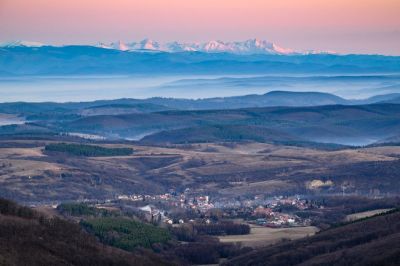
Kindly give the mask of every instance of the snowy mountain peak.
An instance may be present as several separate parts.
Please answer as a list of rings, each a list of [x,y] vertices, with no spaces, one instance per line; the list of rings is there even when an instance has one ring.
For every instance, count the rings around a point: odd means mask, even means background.
[[[161,50],[160,48],[160,44],[157,42],[147,38],[140,42],[140,45],[141,49],[146,50]]]
[[[130,50],[129,46],[123,42],[119,40],[119,41],[116,42],[111,44],[111,48],[114,49],[123,51],[127,51]]]
[[[231,52],[232,50],[229,44],[225,44],[224,42],[220,41],[210,41],[206,43],[205,43],[203,47],[203,50],[207,52]]]
[[[106,44],[101,42],[96,45],[96,47],[107,49],[111,49],[123,51],[129,51],[130,49],[129,45],[128,45],[123,42],[119,40],[119,41],[114,42],[109,44]]]
[[[12,41],[10,42],[1,43],[0,46],[1,47],[40,47],[45,46],[45,44],[37,42],[23,41]]]

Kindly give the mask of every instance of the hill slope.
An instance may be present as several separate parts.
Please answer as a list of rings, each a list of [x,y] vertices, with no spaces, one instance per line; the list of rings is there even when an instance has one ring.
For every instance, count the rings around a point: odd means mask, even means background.
[[[170,131],[170,133],[163,132],[159,140],[171,141],[177,143],[188,142],[198,138],[206,142],[213,140],[237,140],[236,136],[231,139],[232,134],[215,134],[215,130],[207,132],[209,127],[220,127],[219,131],[232,132],[236,135],[243,135],[242,140],[256,140],[253,136],[262,134],[261,141],[274,140],[282,140],[280,134],[292,136],[283,140],[329,142],[341,144],[354,144],[358,145],[369,144],[382,139],[390,137],[400,130],[399,116],[400,112],[400,105],[390,104],[379,104],[375,105],[353,106],[334,105],[330,106],[306,107],[293,108],[287,107],[259,108],[231,110],[183,111],[171,111],[155,113],[108,116],[96,116],[79,119],[68,123],[63,123],[59,126],[72,132],[80,131],[88,133],[111,135],[129,138],[152,134],[158,134],[163,131]],[[156,136],[147,138],[143,140],[156,140]],[[259,129],[255,132],[251,132],[251,127]],[[181,131],[175,131],[185,129],[186,133]],[[279,134],[271,134],[273,131]],[[198,133],[201,137],[195,137]],[[204,137],[208,135],[210,139]]]
[[[261,249],[244,255],[227,262],[225,265],[399,265],[400,261],[400,213],[399,211],[389,214],[383,215],[360,221],[324,231],[314,236],[307,238]]]
[[[298,141],[299,139],[295,137],[276,130],[272,130],[264,127],[232,125],[224,126],[202,126],[166,131],[161,132],[144,137],[140,142],[153,144],[156,143],[196,143],[213,142],[236,141],[240,141],[244,140],[262,142],[283,142]]]
[[[12,202],[0,198],[0,265],[169,265],[152,253],[144,255],[129,253],[116,249],[104,246],[98,243],[96,239],[83,232],[78,225],[58,218],[45,218],[38,213],[26,207],[19,206]]]

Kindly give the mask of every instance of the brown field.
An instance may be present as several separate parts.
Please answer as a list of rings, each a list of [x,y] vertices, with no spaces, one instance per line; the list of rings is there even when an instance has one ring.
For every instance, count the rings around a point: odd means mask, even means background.
[[[48,217],[62,217],[60,213],[52,206],[40,205],[42,206],[37,206],[33,208],[35,210]]]
[[[249,183],[245,182],[237,184],[233,183],[234,185],[235,186],[219,190],[219,193],[223,195],[236,194],[241,195],[239,194],[244,194],[250,192],[250,191],[256,193],[270,193],[277,190],[282,189],[294,188],[292,187],[295,185],[288,182],[280,180],[267,180],[269,181],[265,181]]]
[[[12,124],[20,124],[24,123],[24,119],[16,115],[12,114],[8,114],[0,113],[0,126]]]
[[[393,209],[376,209],[378,210],[374,210],[362,212],[351,214],[346,216],[345,220],[348,221],[353,221],[369,217],[379,214],[381,214],[389,211]]]
[[[240,243],[244,246],[253,247],[258,247],[267,246],[279,242],[283,240],[293,240],[313,235],[320,230],[316,227],[311,226],[305,227],[279,228],[271,228],[259,226],[251,225],[251,233],[248,235],[219,236],[220,241],[226,243]]]
[[[400,187],[393,183],[400,181],[390,176],[397,171],[400,147],[386,147],[332,151],[257,143],[225,144],[203,144],[177,145],[166,147],[147,146],[131,144],[100,144],[105,146],[134,148],[134,152],[131,156],[109,157],[79,157],[62,154],[47,154],[42,151],[46,141],[41,142],[26,140],[21,141],[15,140],[11,141],[1,140],[0,146],[0,164],[0,194],[6,197],[25,202],[71,200],[82,198],[103,199],[112,198],[119,194],[162,193],[171,188],[184,189],[188,187],[209,193],[235,197],[239,195],[256,194],[274,195],[284,193],[307,193],[307,184],[313,180],[331,180],[333,184],[329,192],[340,193],[342,183],[346,183],[348,193],[360,192],[367,193],[375,187],[374,180],[384,188],[396,194]]]

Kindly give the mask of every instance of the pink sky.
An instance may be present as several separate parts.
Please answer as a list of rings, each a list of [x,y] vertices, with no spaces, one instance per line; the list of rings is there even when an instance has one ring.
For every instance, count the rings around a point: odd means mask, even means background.
[[[267,39],[285,47],[297,49],[309,49],[332,50],[345,53],[355,52],[360,53],[400,54],[400,0],[260,0],[89,0],[0,0],[0,41],[21,40],[38,41],[57,44],[92,44],[99,41],[108,42],[117,40],[130,41],[137,40],[147,37],[162,41],[205,41],[217,39],[229,41],[253,38]]]

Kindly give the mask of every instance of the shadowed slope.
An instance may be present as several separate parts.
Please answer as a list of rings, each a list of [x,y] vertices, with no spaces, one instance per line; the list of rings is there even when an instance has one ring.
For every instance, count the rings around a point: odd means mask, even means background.
[[[135,254],[104,246],[98,243],[95,238],[82,231],[78,225],[58,218],[46,218],[38,213],[26,207],[22,207],[12,202],[0,198],[0,265],[167,265],[167,263],[150,252],[146,252],[146,254]]]
[[[399,265],[400,261],[400,212],[397,211],[390,214],[382,215],[352,223],[325,231],[311,237],[258,250],[229,261],[224,265]]]

